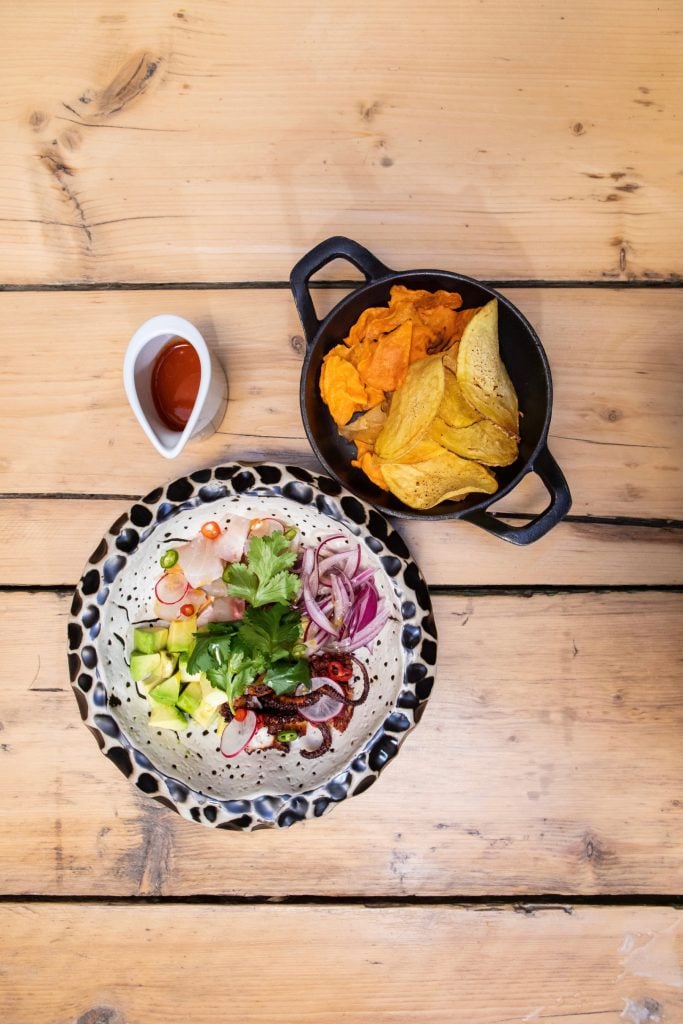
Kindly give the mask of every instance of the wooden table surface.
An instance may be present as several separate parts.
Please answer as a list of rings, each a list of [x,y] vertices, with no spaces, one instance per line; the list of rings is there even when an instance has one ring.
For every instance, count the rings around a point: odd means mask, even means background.
[[[0,309],[4,326],[0,370],[0,596],[5,670],[0,688],[0,1020],[9,1024],[163,1024],[167,1022],[461,1024],[683,1022],[683,815],[682,550],[683,10],[677,1],[436,0],[380,2],[165,0],[28,1],[3,10],[0,70]],[[131,786],[99,752],[81,722],[67,681],[65,627],[71,592],[91,549],[131,500],[165,479],[223,460],[268,458],[315,466],[297,408],[303,341],[287,283],[290,268],[309,247],[333,233],[353,236],[398,270],[433,265],[493,281],[526,313],[546,345],[557,389],[549,443],[573,490],[573,512],[549,536],[524,551],[462,523],[399,525],[433,589],[440,639],[437,687],[422,722],[376,787],[324,818],[280,831],[228,835],[188,824]],[[229,374],[231,397],[221,429],[169,464],[152,450],[127,407],[120,376],[125,345],[142,320],[164,310],[190,318],[204,331]],[[497,508],[523,520],[543,507],[543,488],[531,476]],[[329,310],[357,276],[342,263],[330,266],[314,295],[319,311]]]

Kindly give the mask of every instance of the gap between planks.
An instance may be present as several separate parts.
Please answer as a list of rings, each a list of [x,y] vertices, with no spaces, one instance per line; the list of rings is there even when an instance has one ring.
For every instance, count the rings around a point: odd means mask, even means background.
[[[274,281],[156,282],[68,282],[52,284],[0,284],[0,292],[87,292],[108,291],[259,290],[275,289],[288,290],[291,286],[288,280],[272,280]],[[582,289],[587,288],[606,290],[662,289],[677,289],[683,287],[683,278],[674,275],[668,278],[656,280],[645,279],[613,281],[593,280],[513,279],[476,279],[483,285],[499,289],[510,288]],[[315,289],[337,289],[342,288],[355,289],[368,283],[359,279],[343,280],[331,280],[309,281],[309,287]]]
[[[30,894],[0,894],[0,904],[112,905],[136,907],[140,905],[187,906],[226,906],[357,907],[372,909],[415,907],[436,907],[513,912],[529,916],[538,912],[559,910],[571,916],[575,907],[597,908],[630,906],[647,907],[667,907],[683,911],[683,893],[658,894],[622,893],[599,895],[538,894],[530,892],[521,894],[460,896],[422,896],[418,895],[379,897],[345,895],[331,896],[311,895],[289,896],[204,894],[167,896],[142,894],[134,896],[101,893],[88,895]]]

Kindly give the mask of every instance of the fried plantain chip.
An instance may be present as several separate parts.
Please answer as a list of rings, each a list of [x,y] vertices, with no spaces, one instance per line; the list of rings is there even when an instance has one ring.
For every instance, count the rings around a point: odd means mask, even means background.
[[[408,368],[411,349],[413,326],[412,322],[408,320],[389,333],[381,336],[375,346],[371,361],[364,373],[359,369],[359,373],[366,384],[387,392],[393,392],[398,388],[405,378]]]
[[[464,458],[478,461],[489,466],[507,466],[514,462],[518,454],[517,440],[490,420],[482,419],[467,426],[455,427],[450,425],[438,415],[427,432],[429,437],[450,451]]]
[[[441,356],[432,356],[419,360],[410,366],[403,384],[394,392],[386,422],[376,441],[376,454],[384,459],[393,460],[400,458],[424,435],[437,413],[443,397],[445,373]]]
[[[403,455],[391,461],[395,464],[412,464],[424,461],[442,453],[443,446],[429,436],[424,436]],[[380,459],[379,462],[383,465],[385,460]]]
[[[330,354],[324,359],[320,382],[321,396],[328,407],[333,418],[338,425],[346,424],[356,412],[366,409],[369,403],[369,396],[355,367],[345,359],[335,354]]]
[[[518,434],[518,404],[515,390],[500,356],[498,336],[498,305],[495,299],[485,305],[466,327],[459,345],[456,363],[456,375],[465,399],[485,417],[514,435]]]
[[[382,463],[382,473],[390,491],[410,508],[428,509],[449,498],[457,500],[472,492],[494,493],[498,486],[495,477],[489,470],[475,462],[464,459],[444,449],[441,454],[414,464]]]
[[[437,414],[448,424],[453,427],[466,427],[482,419],[482,415],[465,400],[455,374],[446,368],[448,358],[444,357],[445,377],[444,395]]]
[[[356,442],[360,441],[373,446],[386,421],[388,404],[384,403],[372,408],[345,425],[339,428],[340,434],[348,440]]]

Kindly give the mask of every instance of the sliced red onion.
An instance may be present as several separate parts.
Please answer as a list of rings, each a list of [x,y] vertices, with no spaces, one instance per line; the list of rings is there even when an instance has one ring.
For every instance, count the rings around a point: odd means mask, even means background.
[[[362,630],[373,621],[377,614],[379,602],[379,597],[373,584],[368,583],[364,595],[364,602],[362,610],[359,610],[356,630]]]
[[[362,647],[367,646],[376,638],[390,617],[390,611],[387,609],[382,609],[378,613],[373,621],[362,630],[358,631],[353,635],[347,637],[335,644],[336,649],[345,652],[351,652],[357,650]]]
[[[336,635],[336,630],[332,624],[322,611],[311,594],[307,581],[303,581],[303,593],[304,605],[309,616],[320,628],[330,635]]]
[[[351,583],[356,588],[374,577],[376,570],[371,568],[366,568],[351,579]]]
[[[330,581],[332,597],[332,620],[337,632],[343,620],[343,614],[341,606],[342,591],[336,576],[333,576]]]
[[[315,704],[297,709],[302,717],[313,723],[325,722],[337,716],[343,708],[343,703],[336,700],[324,693]],[[323,686],[330,686],[343,696],[343,689],[337,682],[326,677],[312,677],[310,690],[314,691]]]
[[[155,595],[161,604],[168,605],[173,605],[182,599],[189,588],[189,584],[184,574],[176,571],[177,572],[168,572],[161,576],[155,587]]]
[[[244,749],[253,737],[257,729],[257,715],[250,709],[242,721],[235,719],[227,724],[222,734],[220,747],[222,755],[226,758],[232,758],[238,756]]]
[[[320,577],[324,578],[332,569],[339,568],[347,575],[353,575],[353,572],[349,573],[349,552],[341,552],[328,556],[320,561],[319,560],[318,569]]]
[[[346,534],[339,533],[323,539],[318,545],[315,551],[315,556],[317,561],[321,557],[322,549],[328,544],[336,540],[349,540]]]

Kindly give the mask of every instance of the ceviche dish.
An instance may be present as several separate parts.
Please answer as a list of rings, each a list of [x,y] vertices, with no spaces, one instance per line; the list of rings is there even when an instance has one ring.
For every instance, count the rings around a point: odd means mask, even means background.
[[[159,574],[149,594],[146,619],[131,624],[129,669],[131,680],[148,702],[149,729],[182,732],[192,726],[215,731],[220,739],[220,750],[225,759],[268,749],[286,753],[294,748],[300,758],[315,759],[331,748],[334,731],[345,732],[357,707],[367,700],[371,683],[364,659],[392,614],[387,601],[380,595],[375,580],[376,568],[364,566],[361,546],[344,534],[332,532],[314,545],[304,544],[297,528],[274,516],[253,519],[234,514],[205,522],[193,540],[165,546],[160,555]]]

